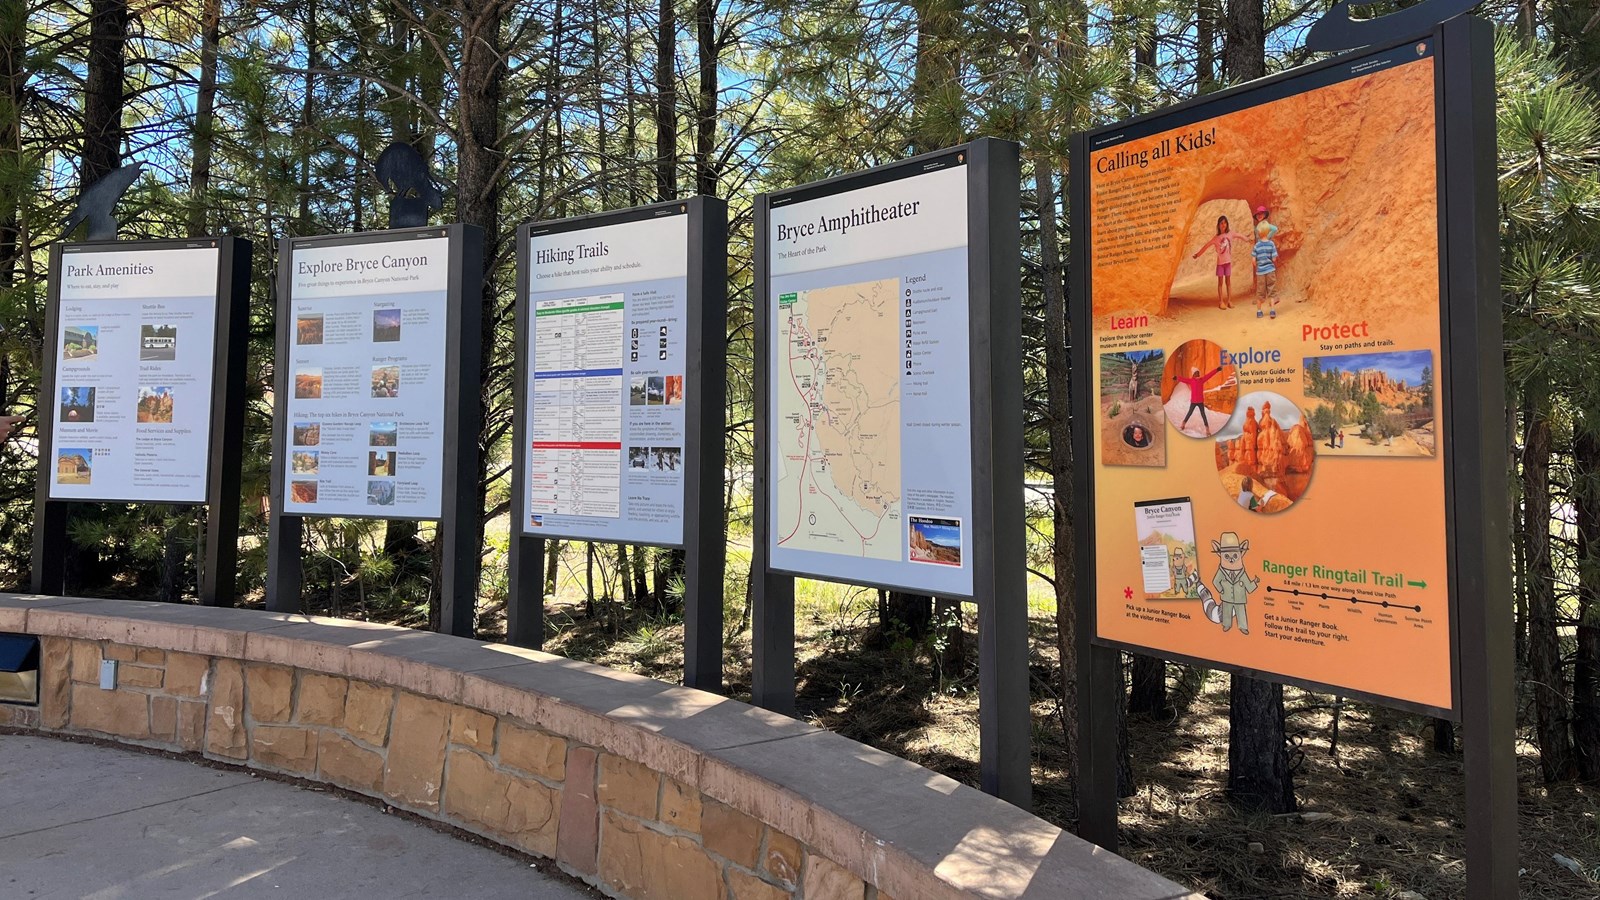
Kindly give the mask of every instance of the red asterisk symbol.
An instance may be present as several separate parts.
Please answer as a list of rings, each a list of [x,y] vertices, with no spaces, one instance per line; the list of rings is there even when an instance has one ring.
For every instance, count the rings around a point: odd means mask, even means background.
[[[1125,599],[1131,600],[1133,596],[1133,590],[1130,585],[1130,587],[1124,587],[1124,593]]]

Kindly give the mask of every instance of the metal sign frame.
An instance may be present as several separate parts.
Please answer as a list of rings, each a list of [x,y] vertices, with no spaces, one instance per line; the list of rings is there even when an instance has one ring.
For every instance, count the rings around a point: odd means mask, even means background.
[[[1079,690],[1081,836],[1109,849],[1116,849],[1116,692],[1124,689],[1119,652],[1124,649],[1462,721],[1468,809],[1468,897],[1477,900],[1514,896],[1517,876],[1512,623],[1506,495],[1505,437],[1498,413],[1505,399],[1498,259],[1493,34],[1488,23],[1460,16],[1425,34],[1370,47],[1171,107],[1162,111],[1073,136],[1071,166],[1073,407],[1081,412],[1094,409],[1091,380],[1092,320],[1088,247],[1089,149],[1092,138],[1203,107],[1209,117],[1311,89],[1286,90],[1310,75],[1422,40],[1434,41],[1440,253],[1441,375],[1446,436],[1445,515],[1450,617],[1452,708],[1444,709],[1340,687],[1102,639],[1097,636],[1092,430],[1074,428],[1076,553],[1080,575],[1077,601]]]
[[[679,215],[686,217],[685,420],[685,460],[682,543],[646,544],[685,551],[685,685],[709,691],[722,691],[723,578],[726,555],[726,531],[722,492],[725,475],[726,443],[727,204],[717,197],[697,197],[558,220],[525,224],[518,229],[515,331],[514,436],[507,628],[509,644],[540,649],[544,640],[544,563],[547,537],[529,534],[521,526],[527,514],[525,458],[528,446],[527,395],[530,295],[528,250],[533,236],[582,231]],[[593,541],[587,537],[573,537],[551,527],[548,538]]]
[[[770,213],[774,203],[838,194],[926,172],[929,164],[957,154],[966,155],[968,210],[968,317],[972,473],[973,595],[949,598],[976,603],[979,617],[981,788],[1026,810],[1031,803],[1031,718],[1029,704],[1023,450],[1019,149],[1015,143],[986,138],[877,168],[757,196],[755,207],[754,260],[755,303],[754,430],[757,443],[753,516],[753,703],[789,715],[795,710],[795,577],[835,580],[812,573],[780,570],[771,565],[769,512],[772,486],[767,444],[775,415],[769,399],[769,359],[774,343],[771,303]],[[881,589],[902,589],[899,585],[871,584]]]
[[[43,412],[54,408],[57,386],[62,264],[69,255],[80,253],[160,251],[178,249],[215,249],[218,254],[215,325],[212,340],[212,370],[205,501],[208,511],[198,597],[203,605],[232,606],[236,599],[239,519],[245,403],[244,388],[248,334],[248,311],[253,246],[248,239],[231,237],[79,242],[52,245],[50,252],[45,328],[47,337],[40,383],[39,465],[35,503],[31,589],[36,594],[59,595],[65,592],[67,527],[72,503],[130,503],[181,506],[202,505],[186,501],[73,498],[53,498],[50,494],[50,462],[53,452],[55,414]]]
[[[442,238],[449,239],[446,308],[446,346],[442,449],[441,513],[436,540],[442,543],[440,631],[459,636],[474,636],[474,610],[481,567],[482,524],[477,492],[480,453],[477,437],[481,430],[482,400],[479,375],[482,361],[483,232],[476,225],[453,225],[280,239],[277,280],[275,372],[280,389],[275,391],[266,590],[267,609],[279,612],[301,612],[303,513],[282,513],[286,480],[283,467],[289,445],[288,392],[283,378],[291,371],[294,257],[298,248],[341,246]],[[421,517],[341,514],[337,518],[430,521]]]

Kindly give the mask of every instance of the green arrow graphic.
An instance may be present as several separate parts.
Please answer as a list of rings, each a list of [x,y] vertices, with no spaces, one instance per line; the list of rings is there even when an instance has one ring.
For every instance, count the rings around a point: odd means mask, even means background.
[[[1407,583],[1408,585],[1420,588],[1426,588],[1427,586],[1425,581],[1409,581],[1408,579]]]

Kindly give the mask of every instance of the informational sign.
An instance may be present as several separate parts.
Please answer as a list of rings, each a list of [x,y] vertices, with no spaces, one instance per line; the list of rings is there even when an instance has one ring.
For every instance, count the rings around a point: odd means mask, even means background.
[[[49,497],[53,500],[91,499],[108,501],[206,503],[214,407],[220,251],[213,241],[202,246],[119,249],[111,245],[66,246],[61,255],[56,333],[50,337],[55,363],[53,396],[40,399],[50,412]]]
[[[1088,352],[1092,417],[1092,502],[1097,637],[1106,642],[1439,710],[1454,708],[1453,632],[1446,499],[1448,447],[1442,388],[1450,362],[1441,324],[1440,186],[1434,42],[1429,39],[1091,134],[1087,137],[1088,269],[1092,314]]]
[[[527,236],[524,358],[526,362],[520,413],[526,422],[518,459],[524,475],[523,534],[658,545],[684,544],[684,497],[688,447],[685,415],[688,332],[688,206],[678,205],[610,224],[581,221],[534,227]]]
[[[448,341],[449,237],[436,230],[399,232],[385,238],[296,244],[289,264],[292,289],[290,320],[280,324],[279,339],[288,343],[289,371],[279,374],[279,389],[287,392],[282,459],[283,512],[294,515],[435,519],[441,517],[444,470]]]
[[[885,169],[773,197],[767,230],[769,351],[767,359],[769,426],[761,444],[769,455],[768,499],[770,563],[773,570],[846,582],[896,587],[954,597],[973,595],[973,588],[971,368],[969,333],[968,166],[959,150],[918,165]]]

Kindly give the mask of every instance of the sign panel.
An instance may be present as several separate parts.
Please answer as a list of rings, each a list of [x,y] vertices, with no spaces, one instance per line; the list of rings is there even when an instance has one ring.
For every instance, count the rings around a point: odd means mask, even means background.
[[[111,501],[205,503],[213,411],[220,249],[211,246],[116,249],[106,245],[66,246],[62,250],[56,332],[51,349],[56,356],[54,397],[41,399],[49,404],[51,437],[49,496],[52,500],[90,499]]]
[[[1430,39],[1091,134],[1088,145],[1090,347],[1096,633],[1103,641],[1435,709],[1451,709],[1455,699],[1445,475],[1450,456],[1441,390],[1450,361],[1443,341],[1435,49]]]
[[[435,519],[441,516],[444,467],[448,335],[449,239],[444,231],[423,231],[369,239],[296,243],[290,263],[292,313],[279,329],[279,340],[287,343],[290,372],[279,374],[280,389],[288,392],[282,457],[274,463],[282,468],[282,511],[292,515]]]
[[[973,594],[971,359],[969,336],[968,168],[963,152],[774,195],[768,228],[768,372],[770,423],[762,441],[768,455],[770,568],[798,575],[901,588],[954,597]]]
[[[681,205],[649,218],[583,227],[534,227],[525,250],[527,263],[526,342],[519,350],[527,361],[521,415],[526,416],[525,438],[518,457],[524,476],[523,532],[528,535],[660,545],[682,545],[687,450],[685,414],[688,328],[688,217]]]

